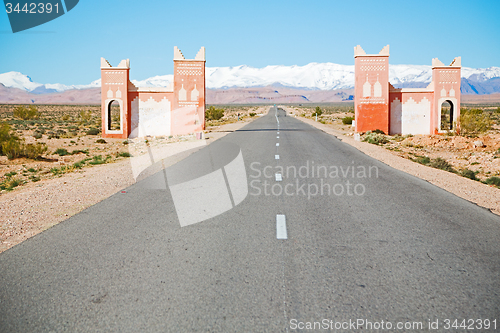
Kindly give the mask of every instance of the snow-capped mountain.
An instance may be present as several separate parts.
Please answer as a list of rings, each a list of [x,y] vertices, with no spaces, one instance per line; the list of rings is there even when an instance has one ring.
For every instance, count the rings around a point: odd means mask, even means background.
[[[171,75],[166,75],[156,76],[143,80],[137,81],[139,80],[130,80],[138,87],[168,87],[173,80],[173,75],[169,74]]]
[[[350,89],[354,87],[354,65],[342,65],[331,63],[311,63],[304,66],[269,66],[262,68],[256,68],[244,65],[233,67],[206,67],[206,73],[207,89],[222,89],[236,87],[262,87],[272,85],[278,85],[300,89],[325,90]],[[419,83],[424,86],[432,81],[432,67],[424,65],[390,65],[389,74],[391,83],[396,86],[402,86]],[[492,67],[485,69],[477,69],[462,67],[462,78],[477,82],[481,82],[500,77],[500,67]],[[166,87],[173,81],[173,75],[164,75],[150,78],[141,81],[131,80],[138,87],[154,86]]]
[[[55,84],[44,84],[33,82],[30,77],[19,72],[12,71],[6,73],[0,74],[0,83],[6,87],[17,88],[28,92],[39,93],[62,92],[67,90],[78,89],[83,89],[100,87],[101,80],[96,80],[91,83],[87,85],[73,85],[69,86],[57,83]]]
[[[269,66],[262,68],[256,68],[244,65],[233,67],[206,67],[207,89],[221,89],[235,87],[262,87],[272,85],[278,85],[300,89],[321,90],[352,89],[354,85],[354,65],[342,65],[331,63],[311,63],[304,66]],[[87,85],[44,84],[33,82],[30,77],[18,72],[9,72],[0,75],[0,83],[7,87],[19,88],[28,92],[37,93],[60,92],[73,89],[83,89],[100,87],[100,78]],[[424,86],[432,80],[431,66],[419,65],[390,65],[389,73],[391,83],[396,86]],[[500,78],[500,67],[492,67],[484,69],[477,69],[462,67],[462,78],[467,80],[467,84],[472,86],[476,83],[483,83],[491,79]],[[173,75],[161,75],[142,80],[131,80],[135,85],[141,87],[153,86],[166,87],[173,81]]]
[[[339,65],[332,63],[311,63],[304,66],[267,66],[263,68],[255,68],[243,65],[235,67],[215,67],[206,69],[207,79],[207,88],[216,89],[234,87],[246,87],[265,86],[276,84],[289,87],[311,89],[327,90],[351,88],[354,84],[354,66]]]

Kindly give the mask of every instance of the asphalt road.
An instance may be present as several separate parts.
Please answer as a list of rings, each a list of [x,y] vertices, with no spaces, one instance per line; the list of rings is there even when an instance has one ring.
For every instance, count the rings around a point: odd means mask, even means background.
[[[0,332],[293,332],[297,331],[338,332],[450,332],[465,319],[467,328],[458,332],[500,332],[500,217],[419,179],[388,167],[332,137],[273,108],[269,114],[228,135],[177,164],[142,181],[0,255]],[[180,205],[174,205],[174,185],[188,184],[182,215],[193,224],[180,227]],[[198,180],[211,173],[220,186],[214,191],[205,189]],[[244,159],[244,170],[226,167],[239,156]],[[223,213],[205,220],[202,215],[210,211]],[[241,193],[247,194],[241,202]]]

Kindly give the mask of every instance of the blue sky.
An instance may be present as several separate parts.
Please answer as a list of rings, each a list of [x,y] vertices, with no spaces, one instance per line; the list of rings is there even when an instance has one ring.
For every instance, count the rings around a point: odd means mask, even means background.
[[[329,0],[288,1],[258,0],[247,1],[149,0],[134,1],[112,0],[81,0],[73,10],[57,19],[26,31],[12,34],[6,12],[0,12],[0,73],[18,71],[41,83],[87,84],[100,77],[100,57],[105,57],[115,67],[121,59],[129,58],[131,62],[131,78],[140,80],[157,75],[171,74],[173,70],[173,47],[178,46],[187,58],[194,58],[200,47],[206,46],[208,67],[248,65],[254,67],[264,67],[268,65],[303,65],[313,62],[330,62],[342,64],[353,64],[353,47],[359,43],[367,53],[378,53],[383,46],[390,44],[390,64],[430,65],[432,58],[437,57],[447,65],[457,56],[462,56],[462,66],[480,68],[500,66],[500,0],[483,1],[457,0],[384,1],[368,0],[343,1]]]

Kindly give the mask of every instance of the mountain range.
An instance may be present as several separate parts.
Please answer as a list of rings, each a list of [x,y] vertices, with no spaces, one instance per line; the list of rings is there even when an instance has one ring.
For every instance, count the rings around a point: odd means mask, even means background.
[[[263,68],[256,68],[244,65],[233,67],[206,67],[207,103],[214,103],[211,99],[234,103],[256,102],[263,99],[271,98],[290,100],[308,102],[322,102],[351,100],[354,83],[354,66],[329,63],[311,63],[304,66],[267,66]],[[33,82],[30,77],[18,72],[8,72],[0,75],[0,103],[26,103],[32,101],[36,103],[67,103],[100,103],[100,78],[87,85],[44,84]],[[484,69],[477,69],[462,67],[462,79],[461,90],[462,94],[482,95],[487,94],[500,93],[500,67],[492,67]],[[431,82],[432,76],[431,66],[419,65],[391,65],[389,70],[390,82],[396,87],[425,87]],[[173,81],[173,75],[161,75],[142,80],[131,80],[137,87],[166,87]]]

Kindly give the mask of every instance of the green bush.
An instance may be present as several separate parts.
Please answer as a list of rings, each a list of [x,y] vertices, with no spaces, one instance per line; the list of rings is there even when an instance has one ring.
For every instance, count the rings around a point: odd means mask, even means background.
[[[62,170],[58,168],[54,167],[55,168],[51,168],[50,171],[54,176],[56,176],[62,174]]]
[[[22,157],[25,157],[31,159],[37,159],[41,158],[41,156],[47,152],[48,148],[45,144],[41,143],[38,143],[34,144],[27,144],[23,145],[23,150]]]
[[[7,141],[11,138],[12,134],[11,133],[11,129],[9,124],[4,122],[0,122],[0,143],[6,141]]]
[[[35,132],[33,136],[35,139],[41,139],[43,136],[41,133],[37,132]]]
[[[82,167],[86,164],[85,163],[84,161],[78,161],[80,162],[75,162],[73,165],[73,167],[79,169],[84,168]]]
[[[318,115],[316,116],[321,116],[323,112],[321,108],[318,105],[315,109],[315,112],[311,115],[315,116]]]
[[[73,150],[71,153],[71,155],[75,155],[81,153],[88,155],[89,155],[89,151],[87,150]]]
[[[395,134],[392,139],[392,140],[396,142],[400,142],[404,140],[405,138],[399,134]]]
[[[91,158],[87,158],[85,159],[80,161],[73,164],[73,167],[76,169],[80,169],[84,167],[86,163],[87,162],[92,160]]]
[[[461,176],[468,178],[472,180],[479,180],[476,177],[476,173],[473,171],[469,169],[465,169],[461,171]]]
[[[47,150],[46,145],[42,143],[30,144],[24,144],[22,140],[21,140],[16,137],[11,137],[9,140],[1,142],[0,149],[0,155],[6,156],[10,159],[24,157],[32,159],[37,159],[41,157]]]
[[[487,132],[491,129],[492,122],[488,114],[483,112],[481,109],[461,109],[460,120],[460,125],[461,133],[465,135],[475,135]]]
[[[347,116],[343,118],[342,119],[342,123],[345,125],[352,125],[352,123],[354,119],[354,117]]]
[[[85,133],[88,135],[98,135],[100,132],[100,130],[96,128],[92,128],[90,129]]]
[[[455,173],[456,173],[456,171],[452,166],[452,165],[445,160],[439,157],[435,159],[434,159],[431,161],[430,166],[435,168],[450,172]]]
[[[37,182],[41,180],[41,178],[37,176],[33,175],[32,175],[28,178],[33,182]]]
[[[39,118],[40,114],[37,109],[34,105],[30,105],[27,109],[25,106],[19,106],[14,109],[13,113],[14,117],[19,118],[23,120],[35,119]]]
[[[485,180],[485,183],[489,185],[494,185],[500,187],[500,177],[494,177],[496,176],[492,177],[491,177]]]
[[[23,183],[20,179],[16,178],[9,178],[0,183],[0,190],[12,191],[14,188],[22,184]]]
[[[60,156],[64,156],[69,155],[71,154],[64,148],[59,148],[53,153],[58,155]]]
[[[102,139],[98,139],[96,142],[96,143],[105,144],[107,143],[106,140],[105,140],[101,138]]]
[[[52,132],[48,132],[48,139],[52,139],[53,138],[58,139],[60,138],[59,135],[55,134],[57,133]]]
[[[117,154],[117,157],[124,157],[129,158],[127,157],[132,157],[132,155],[128,152],[121,152]]]
[[[88,164],[95,165],[106,163],[103,160],[101,155],[96,155],[98,156],[94,156],[92,160]]]
[[[256,114],[257,113],[251,112],[249,114],[250,117],[254,117]]]
[[[21,141],[19,137],[15,133],[11,131],[10,125],[4,122],[0,122],[0,156],[6,156],[11,159],[16,157],[17,153],[20,149]]]
[[[21,144],[20,140],[10,139],[10,140],[2,142],[1,147],[1,155],[7,156],[9,158],[7,159],[12,159],[17,158],[21,156]]]
[[[366,142],[373,144],[379,145],[388,143],[389,142],[387,138],[384,134],[377,133],[369,131],[368,131],[363,138],[363,141]]]
[[[224,115],[224,109],[217,109],[213,106],[211,106],[206,110],[205,115],[205,119],[208,120],[220,120]]]
[[[429,157],[425,156],[416,156],[416,159],[413,160],[416,162],[424,165],[428,165],[431,161]]]
[[[96,156],[95,155],[91,161],[89,161],[89,164],[94,165],[104,164],[108,162],[108,161],[111,157],[112,156],[107,156],[104,160],[101,154]]]
[[[91,116],[92,112],[90,110],[86,111],[82,110],[79,115],[80,120],[78,121],[81,123],[86,123],[90,121],[91,120]]]

